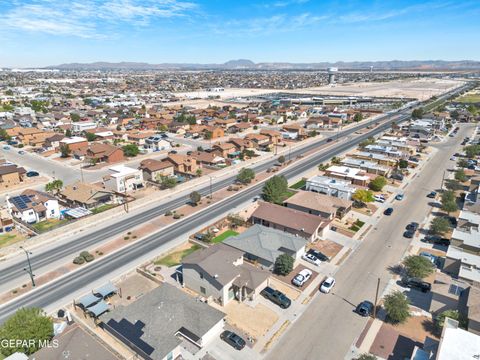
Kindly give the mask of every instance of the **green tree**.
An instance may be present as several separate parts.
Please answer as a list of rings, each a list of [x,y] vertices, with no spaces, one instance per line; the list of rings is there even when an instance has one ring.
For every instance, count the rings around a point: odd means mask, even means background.
[[[448,219],[444,217],[435,217],[432,221],[430,227],[430,232],[434,234],[439,235],[443,234],[448,231],[450,227],[450,223]]]
[[[203,172],[202,169],[198,168],[196,171],[196,176],[199,177],[201,176]]]
[[[406,169],[408,166],[408,161],[403,159],[400,159],[398,163],[399,168],[402,169]]]
[[[47,317],[44,311],[39,308],[20,308],[9,318],[5,322],[0,328],[0,339],[16,339],[27,340],[28,347],[24,347],[20,345],[12,347],[2,346],[0,349],[0,353],[4,356],[9,356],[16,352],[21,352],[29,355],[34,353],[40,349],[40,344],[41,342],[50,340],[53,336],[53,323],[51,318]],[[35,340],[29,343],[28,340]]]
[[[461,168],[466,168],[468,167],[468,163],[466,159],[462,158],[457,161],[457,166]]]
[[[399,291],[396,291],[384,297],[384,307],[387,315],[387,319],[393,323],[403,323],[410,315],[409,306],[409,302],[407,298],[404,294]]]
[[[50,182],[45,185],[45,190],[49,192],[57,192],[62,189],[63,185],[63,181],[58,179],[57,179]]]
[[[359,122],[363,120],[363,114],[360,112],[356,112],[353,118],[354,123],[355,122]]]
[[[458,120],[458,119],[460,115],[461,114],[457,111],[459,110],[455,110],[451,112],[450,115],[452,119]]]
[[[463,149],[465,153],[468,158],[472,159],[480,155],[480,145],[471,145],[464,147],[464,149]]]
[[[333,158],[332,156],[331,163],[337,165],[341,164],[341,158],[339,158],[335,156]]]
[[[0,129],[0,140],[7,141],[9,141],[11,138],[8,134],[6,130],[4,129]]]
[[[129,145],[124,145],[122,148],[124,155],[128,157],[134,157],[138,155],[139,153],[139,149],[137,145],[133,144],[127,144]]]
[[[420,119],[422,118],[424,114],[424,110],[421,108],[417,108],[419,109],[415,109],[412,111],[412,115],[411,115],[413,119]]]
[[[237,181],[243,184],[249,184],[255,177],[255,173],[252,169],[248,168],[242,168],[239,172],[237,176]]]
[[[379,359],[375,356],[370,354],[364,354],[360,355],[357,359],[356,357],[356,360],[375,360]]]
[[[276,274],[283,275],[283,276],[287,275],[293,270],[294,260],[292,257],[287,254],[281,254],[276,258],[274,266],[274,271]]]
[[[71,154],[71,150],[68,144],[63,144],[61,145],[60,146],[60,150],[61,156],[62,158],[66,158]]]
[[[464,182],[467,181],[468,178],[467,177],[464,170],[462,169],[458,169],[455,173],[454,177],[456,178],[454,179],[460,182]]]
[[[358,204],[356,205],[361,204],[359,205],[363,206],[367,203],[375,201],[374,200],[374,196],[372,192],[368,190],[363,189],[359,189],[352,195],[352,199]]]
[[[227,220],[229,221],[231,229],[235,229],[241,226],[245,225],[245,220],[237,214],[232,214],[228,215]]]
[[[281,204],[286,193],[288,189],[288,183],[285,177],[276,175],[267,181],[264,186],[262,192],[262,196],[265,201],[278,204]]]
[[[76,113],[70,113],[70,117],[73,122],[77,122],[80,121],[80,115]]]
[[[458,208],[457,203],[454,201],[449,201],[442,203],[441,209],[446,212],[447,212],[448,215],[451,215],[449,214],[458,210]]]
[[[12,90],[10,89],[9,89],[5,91],[5,95],[9,96],[13,96],[14,94]]]
[[[445,318],[450,318],[459,322],[459,327],[465,329],[467,328],[468,323],[468,319],[457,310],[446,310],[434,317],[434,322],[435,328],[439,334],[440,333],[442,332],[444,326]]]
[[[367,147],[365,146],[371,145],[375,143],[375,138],[373,137],[369,137],[369,138],[359,143],[359,146],[362,148]]]
[[[169,189],[174,188],[177,184],[177,179],[174,177],[166,176],[162,175],[158,175],[156,179],[161,185],[161,187],[165,189]]]
[[[456,200],[455,193],[452,191],[444,191],[442,194],[441,198],[441,202],[442,204],[448,202],[454,201]]]
[[[285,160],[285,156],[281,155],[278,159],[278,162],[281,164],[285,163],[286,159]]]
[[[422,279],[433,273],[434,267],[430,260],[422,256],[416,255],[411,255],[406,257],[403,261],[403,265],[407,272],[408,276]]]
[[[96,135],[93,133],[87,132],[86,134],[86,138],[88,142],[91,142],[95,140],[96,139]]]
[[[191,203],[195,206],[201,201],[201,194],[199,192],[195,191],[194,191],[189,194],[190,199]]]
[[[374,191],[381,191],[383,188],[387,183],[387,181],[385,177],[381,176],[377,176],[374,180],[370,181],[369,186],[370,189]]]
[[[72,131],[69,129],[68,128],[65,132],[65,136],[68,137],[72,137]]]
[[[210,131],[205,131],[204,134],[204,139],[208,140],[212,139],[213,135],[214,134]]]

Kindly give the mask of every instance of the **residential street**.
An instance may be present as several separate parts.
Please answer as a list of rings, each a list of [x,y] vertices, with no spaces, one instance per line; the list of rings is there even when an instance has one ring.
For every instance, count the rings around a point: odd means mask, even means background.
[[[362,244],[341,267],[335,276],[337,284],[331,295],[318,294],[301,317],[290,326],[288,330],[277,342],[266,359],[344,359],[352,344],[360,334],[367,321],[354,312],[356,306],[363,300],[374,301],[377,279],[381,278],[380,294],[383,291],[391,275],[387,268],[398,263],[408,247],[410,240],[402,236],[405,226],[413,220],[423,225],[430,209],[427,193],[432,190],[439,190],[444,170],[453,167],[449,159],[458,149],[463,138],[470,135],[474,125],[462,125],[459,134],[436,147],[440,150],[425,164],[423,171],[405,188],[405,199],[401,202],[393,201],[395,212],[391,217],[384,216],[373,230],[367,236]]]

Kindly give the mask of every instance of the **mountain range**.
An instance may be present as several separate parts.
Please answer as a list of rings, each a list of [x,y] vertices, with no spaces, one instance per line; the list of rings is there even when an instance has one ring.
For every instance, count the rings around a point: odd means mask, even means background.
[[[372,66],[374,70],[409,70],[426,71],[449,70],[473,70],[480,69],[480,61],[468,60],[451,61],[435,60],[417,60],[405,61],[401,60],[383,61],[326,62],[308,63],[269,62],[255,63],[253,61],[245,59],[229,60],[222,64],[171,63],[152,64],[143,62],[104,62],[82,63],[70,63],[45,67],[48,69],[71,70],[325,70],[330,67],[336,67],[340,70],[369,70]]]

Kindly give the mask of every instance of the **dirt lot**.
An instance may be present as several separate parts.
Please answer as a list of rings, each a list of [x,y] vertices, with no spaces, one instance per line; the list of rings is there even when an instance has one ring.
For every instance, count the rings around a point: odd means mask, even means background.
[[[258,304],[254,307],[251,307],[243,303],[239,303],[235,301],[231,301],[222,309],[227,315],[227,322],[240,329],[254,338],[257,339],[265,335],[269,329],[273,326],[278,319],[278,315],[263,304]],[[255,318],[255,322],[251,320]]]
[[[289,298],[292,300],[296,300],[300,295],[302,290],[298,289],[298,290],[288,283],[290,285],[287,285],[287,282],[271,276],[270,281],[270,286],[273,288],[282,292]],[[294,270],[293,269],[292,273],[292,277],[299,273]],[[309,280],[308,284],[312,280]],[[305,286],[303,287],[307,286],[309,285],[303,285]]]
[[[323,241],[318,241],[309,245],[309,248],[319,251],[327,256],[331,259],[332,259],[340,252],[343,247],[343,246],[335,242],[328,240],[321,240]]]
[[[128,275],[118,283],[116,285],[121,291],[122,297],[116,296],[112,297],[112,303],[116,305],[122,305],[126,306],[133,302],[138,298],[154,289],[159,286],[158,284],[142,275],[137,273],[132,273]]]

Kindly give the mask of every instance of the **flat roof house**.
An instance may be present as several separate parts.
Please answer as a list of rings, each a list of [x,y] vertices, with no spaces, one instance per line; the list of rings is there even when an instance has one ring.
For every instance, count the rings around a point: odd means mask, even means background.
[[[466,281],[471,284],[480,285],[480,256],[466,252],[466,251],[453,245],[450,245],[447,252],[443,270],[448,273]]]
[[[309,191],[320,193],[343,199],[350,200],[353,194],[356,190],[356,188],[352,186],[350,182],[346,181],[339,180],[324,176],[315,176],[306,180],[306,190]]]
[[[383,176],[388,176],[392,168],[385,166],[380,165],[373,161],[364,160],[360,159],[350,158],[347,157],[341,161],[342,164],[351,168],[357,168],[365,171],[368,173],[375,174]]]
[[[456,228],[454,229],[451,237],[451,241],[452,245],[462,248],[465,251],[473,254],[480,255],[480,233],[478,228],[471,227],[467,230],[460,230]]]
[[[323,218],[290,208],[265,202],[260,202],[258,207],[252,214],[250,219],[253,224],[257,224],[272,228],[305,238],[312,242],[323,236],[324,230],[328,230],[330,221],[326,218]]]
[[[126,306],[119,306],[100,317],[100,326],[107,332],[134,351],[141,359],[164,360],[176,359],[186,351],[182,343],[191,343],[200,348],[206,345],[213,339],[218,337],[223,328],[225,314],[203,302],[198,300],[173,286],[165,283]]]
[[[268,280],[271,274],[267,271],[244,262],[243,256],[244,252],[224,244],[216,244],[205,249],[193,252],[182,260],[183,285],[188,288],[207,298],[211,298],[220,304],[225,305],[234,299],[238,301],[253,300],[268,283]]]
[[[256,224],[254,225],[238,236],[228,238],[222,243],[240,250],[244,253],[244,258],[252,262],[260,264],[268,268],[272,268],[278,256],[282,254],[287,254],[293,257],[296,263],[304,253],[307,239],[278,230]]]
[[[460,312],[465,315],[468,320],[468,331],[476,334],[480,336],[480,288],[474,286],[470,286],[463,290],[460,296],[459,305],[458,307]]]
[[[364,170],[353,168],[346,166],[340,166],[334,165],[325,170],[325,175],[336,178],[350,181],[353,184],[364,186],[366,186],[370,178],[366,176]]]
[[[480,336],[462,329],[458,327],[458,321],[446,317],[440,341],[438,348],[436,360],[459,360],[474,359],[479,356],[480,342]]]

